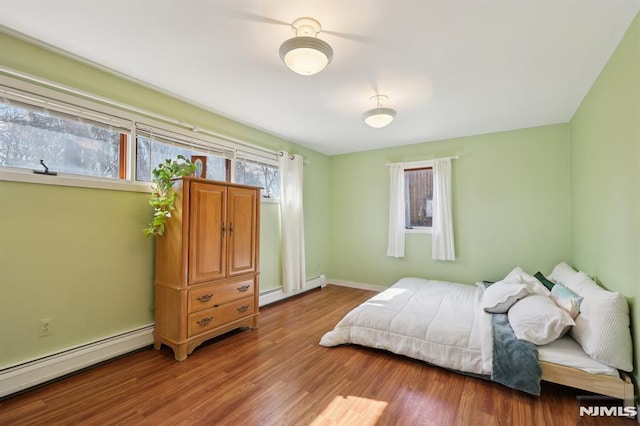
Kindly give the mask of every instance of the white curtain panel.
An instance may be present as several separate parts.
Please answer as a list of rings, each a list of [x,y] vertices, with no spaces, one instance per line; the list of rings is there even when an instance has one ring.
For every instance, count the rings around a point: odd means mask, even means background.
[[[279,157],[279,165],[281,189],[280,205],[281,209],[281,234],[283,267],[283,291],[288,293],[303,289],[306,279],[303,204],[303,156],[293,155],[283,152]]]
[[[387,256],[394,257],[404,257],[405,249],[405,207],[404,168],[402,163],[389,165],[390,173],[390,187],[389,210],[389,224],[388,241]]]
[[[442,159],[434,161],[433,165],[434,187],[433,201],[434,207],[432,229],[432,258],[435,260],[455,260],[455,253],[453,227],[452,202],[451,165],[451,159]]]

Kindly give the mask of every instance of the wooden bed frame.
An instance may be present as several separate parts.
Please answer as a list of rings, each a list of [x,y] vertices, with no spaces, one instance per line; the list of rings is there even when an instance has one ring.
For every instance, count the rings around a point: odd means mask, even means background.
[[[620,372],[620,377],[615,377],[602,374],[593,374],[577,369],[556,364],[540,361],[540,365],[542,370],[542,380],[584,390],[602,395],[620,399],[624,401],[624,406],[635,406],[635,401],[634,386],[628,374],[624,372]]]

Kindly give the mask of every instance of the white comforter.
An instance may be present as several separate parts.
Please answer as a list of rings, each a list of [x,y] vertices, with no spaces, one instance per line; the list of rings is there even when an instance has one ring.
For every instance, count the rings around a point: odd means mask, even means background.
[[[386,350],[448,368],[477,374],[490,375],[492,366],[492,339],[490,315],[484,312],[481,305],[483,289],[477,286],[415,278],[403,278],[394,285],[352,310],[329,332],[322,337],[320,344],[328,347],[349,343]]]

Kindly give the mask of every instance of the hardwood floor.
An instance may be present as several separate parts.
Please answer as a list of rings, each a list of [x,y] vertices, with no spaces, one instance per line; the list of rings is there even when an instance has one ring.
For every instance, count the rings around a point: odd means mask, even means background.
[[[159,425],[187,424],[240,425],[501,425],[634,425],[635,420],[609,417],[580,417],[578,396],[583,392],[543,382],[541,397],[533,397],[491,382],[452,372],[414,360],[380,351],[353,346],[325,348],[318,345],[321,336],[328,331],[353,307],[372,296],[372,292],[329,285],[324,288],[261,309],[259,330],[234,332],[201,345],[185,362],[176,362],[170,349],[163,347],[159,352],[150,347],[16,396],[0,401],[0,425],[65,424],[100,425],[112,424]]]

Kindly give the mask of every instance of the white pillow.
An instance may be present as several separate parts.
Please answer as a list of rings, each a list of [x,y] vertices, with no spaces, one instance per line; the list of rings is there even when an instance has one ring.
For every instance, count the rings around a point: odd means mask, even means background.
[[[632,372],[632,342],[629,326],[630,322],[628,305],[626,300],[620,293],[607,291],[603,289],[582,272],[576,272],[570,281],[563,283],[568,287],[583,298],[580,307],[580,314],[575,318],[576,326],[571,329],[571,335],[582,347],[585,352],[594,359],[621,370]]]
[[[575,281],[578,272],[575,270],[565,262],[562,262],[555,266],[548,278],[556,283],[560,282],[566,286],[569,281]]]
[[[486,312],[495,313],[506,313],[514,303],[520,299],[528,295],[527,285],[521,284],[516,284],[500,281],[489,286],[483,293],[483,307]]]
[[[516,267],[505,277],[503,281],[511,283],[525,284],[527,287],[530,294],[535,294],[548,295],[551,293],[549,291],[539,280],[527,273],[519,267]]]
[[[508,316],[509,322],[517,338],[521,340],[525,340],[537,345],[542,345],[547,344],[557,339],[566,333],[569,328],[575,324],[575,323],[567,313],[556,305],[550,297],[537,294],[533,294],[518,301],[509,309]]]
[[[551,295],[549,289],[536,278],[525,272],[524,272],[519,276],[522,282],[527,285],[530,294],[537,294],[547,296]]]
[[[520,267],[515,267],[514,269],[507,274],[503,280],[503,281],[512,282],[516,282],[520,281],[520,275],[526,272]]]

